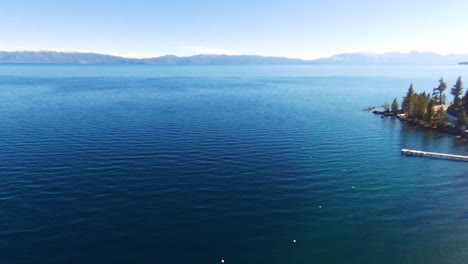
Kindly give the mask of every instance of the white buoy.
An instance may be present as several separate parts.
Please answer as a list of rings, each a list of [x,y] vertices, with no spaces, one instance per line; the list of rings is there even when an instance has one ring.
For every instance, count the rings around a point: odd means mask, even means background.
[[[224,263],[225,262],[223,258],[221,261],[221,263]]]
[[[321,206],[318,207],[321,208]]]
[[[353,189],[356,187],[352,186],[352,190]]]
[[[293,243],[296,243],[296,240],[293,240]]]

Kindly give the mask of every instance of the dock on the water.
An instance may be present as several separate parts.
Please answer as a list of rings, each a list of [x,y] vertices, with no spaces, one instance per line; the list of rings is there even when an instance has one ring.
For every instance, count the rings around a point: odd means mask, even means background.
[[[427,157],[434,158],[444,159],[460,161],[464,161],[468,162],[468,156],[460,155],[449,154],[432,152],[422,151],[407,149],[402,149],[401,152],[402,155],[413,156]]]

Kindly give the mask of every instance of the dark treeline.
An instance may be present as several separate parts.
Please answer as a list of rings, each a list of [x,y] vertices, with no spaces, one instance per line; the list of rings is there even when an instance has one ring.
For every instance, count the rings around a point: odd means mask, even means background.
[[[388,103],[384,105],[386,112],[396,115],[403,119],[418,123],[427,127],[452,127],[462,132],[467,129],[468,121],[468,90],[464,93],[461,75],[450,90],[450,93],[453,99],[450,103],[446,103],[446,97],[445,92],[448,86],[442,77],[439,81],[439,85],[433,89],[432,94],[424,92],[420,93],[415,92],[413,84],[411,84],[405,97],[404,98],[400,109],[396,97],[390,107]],[[454,118],[449,118],[448,113]]]

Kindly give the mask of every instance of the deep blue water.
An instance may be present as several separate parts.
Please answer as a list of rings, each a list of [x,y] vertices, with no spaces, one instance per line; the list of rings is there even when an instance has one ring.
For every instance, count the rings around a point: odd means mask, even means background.
[[[215,67],[143,66],[0,65],[0,263],[221,263],[295,263],[468,263],[468,163],[399,156],[402,147],[468,155],[468,142],[450,136],[406,126],[397,120],[376,116],[361,109],[402,97],[412,81],[418,91],[430,91],[443,75],[451,86],[459,75],[468,77],[468,66],[423,67],[315,66],[219,66]]]

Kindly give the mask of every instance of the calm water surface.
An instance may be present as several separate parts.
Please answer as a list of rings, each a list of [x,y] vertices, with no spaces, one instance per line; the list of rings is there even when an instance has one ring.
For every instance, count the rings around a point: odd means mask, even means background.
[[[418,91],[431,91],[442,74],[451,86],[459,75],[468,78],[468,66],[421,67],[313,66],[132,66],[0,65],[0,263],[221,263],[231,263],[468,263],[468,163],[399,156],[402,147],[468,155],[468,142],[453,137],[409,127],[391,118],[383,119],[361,110],[370,105],[377,105],[403,95],[412,81]]]

